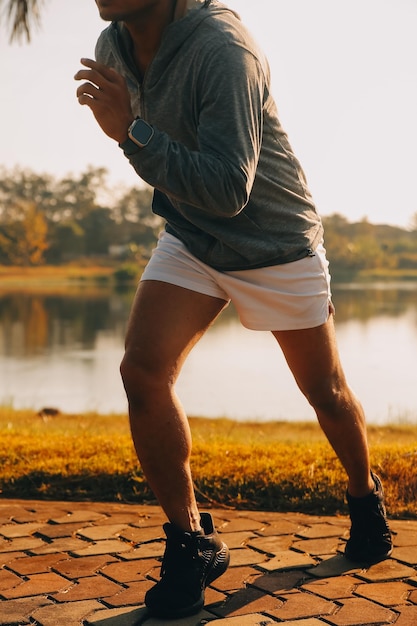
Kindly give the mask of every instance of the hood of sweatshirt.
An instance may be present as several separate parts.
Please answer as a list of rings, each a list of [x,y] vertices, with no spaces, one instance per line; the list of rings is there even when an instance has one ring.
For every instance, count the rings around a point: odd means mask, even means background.
[[[204,21],[215,14],[219,15],[227,13],[232,14],[239,19],[238,14],[219,2],[215,1],[210,4],[210,11],[206,10],[204,0],[178,0],[175,11],[174,21],[168,25],[162,37],[160,46],[146,73],[146,85],[151,88],[155,85],[181,48],[184,43]],[[101,33],[96,46],[96,58],[102,62],[112,66],[126,77],[138,81],[138,76],[130,55],[132,44],[129,33],[122,22],[114,22]]]

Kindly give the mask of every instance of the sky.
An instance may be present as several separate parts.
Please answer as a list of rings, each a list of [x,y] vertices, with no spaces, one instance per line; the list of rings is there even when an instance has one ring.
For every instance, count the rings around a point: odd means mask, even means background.
[[[226,3],[238,13],[268,55],[272,76],[272,87],[282,122],[295,152],[303,166],[319,212],[324,216],[339,212],[351,222],[367,218],[372,223],[397,225],[407,229],[417,211],[416,178],[417,114],[417,0],[230,0]],[[89,167],[104,167],[109,171],[108,182],[116,193],[141,182],[114,142],[102,133],[88,108],[79,106],[75,96],[76,83],[73,79],[81,57],[93,56],[96,39],[105,25],[98,15],[94,0],[44,0],[41,27],[34,30],[31,43],[10,43],[3,18],[0,30],[0,165],[9,171],[17,166],[40,174],[47,173],[59,178],[68,175],[77,176]]]

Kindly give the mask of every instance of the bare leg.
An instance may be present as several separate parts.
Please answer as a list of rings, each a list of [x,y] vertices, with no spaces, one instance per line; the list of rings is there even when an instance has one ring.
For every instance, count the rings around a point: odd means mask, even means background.
[[[316,412],[319,423],[346,471],[348,476],[348,491],[352,496],[361,497],[370,493],[374,488],[374,483],[371,477],[365,418],[361,405],[347,384],[338,353],[332,315],[325,324],[311,329],[292,331],[274,331],[273,334],[282,348],[285,357],[298,385]]]
[[[127,331],[125,355],[121,365],[121,372],[129,403],[129,413],[132,436],[140,463],[147,480],[169,520],[185,531],[200,530],[200,518],[195,498],[190,468],[191,436],[187,418],[174,390],[174,386],[186,357],[226,304],[224,300],[207,296],[163,282],[155,281],[144,281],[139,286],[133,305]]]

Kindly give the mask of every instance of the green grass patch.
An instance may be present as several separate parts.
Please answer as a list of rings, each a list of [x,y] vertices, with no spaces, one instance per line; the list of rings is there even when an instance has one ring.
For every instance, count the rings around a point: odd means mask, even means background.
[[[274,511],[296,511],[325,514],[346,513],[344,498],[346,479],[344,471],[317,424],[313,422],[240,422],[224,419],[190,418],[194,442],[192,465],[197,496],[202,505]],[[127,416],[90,414],[43,417],[30,410],[21,411],[3,407],[0,412],[0,488],[3,498],[22,498],[111,501],[150,503],[155,501],[138,464],[131,441]],[[369,426],[369,437],[373,467],[383,479],[390,517],[417,517],[417,476],[415,470],[417,458],[417,426],[406,424],[381,427]]]

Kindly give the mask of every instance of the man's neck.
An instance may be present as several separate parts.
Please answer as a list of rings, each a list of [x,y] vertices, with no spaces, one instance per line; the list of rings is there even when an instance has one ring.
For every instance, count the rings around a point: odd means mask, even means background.
[[[174,19],[176,4],[175,0],[161,0],[157,6],[151,8],[136,19],[124,22],[132,40],[133,46],[133,57],[139,71],[143,75],[154,57],[160,45],[164,31],[167,27]]]

